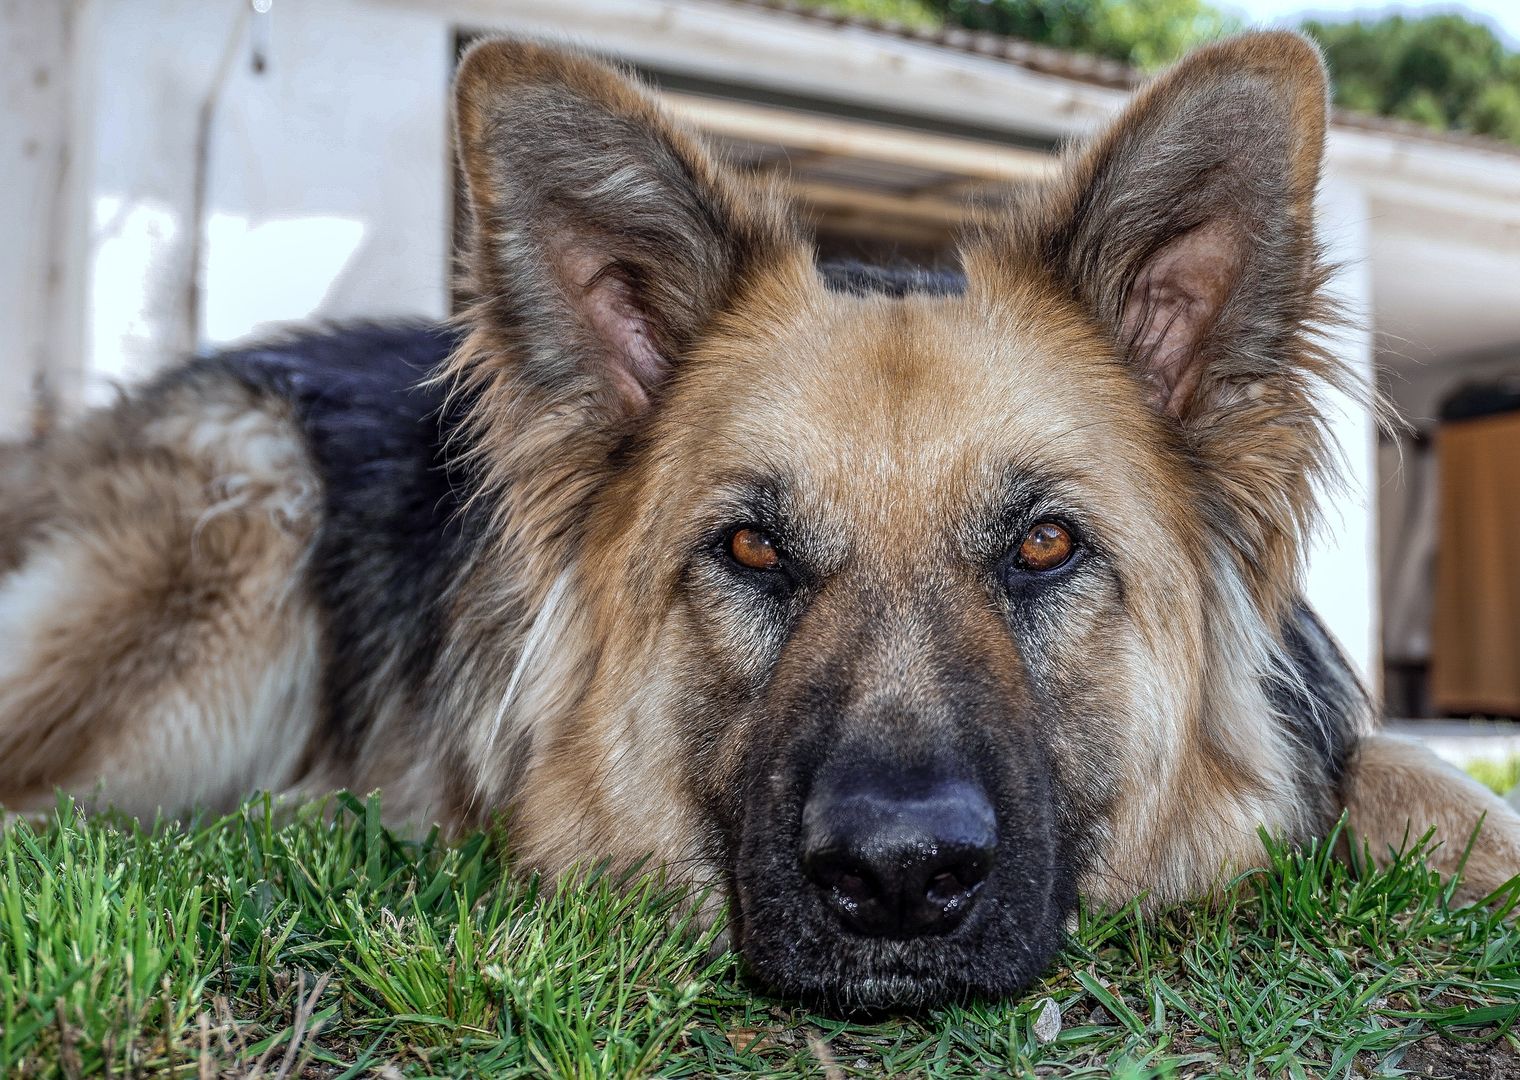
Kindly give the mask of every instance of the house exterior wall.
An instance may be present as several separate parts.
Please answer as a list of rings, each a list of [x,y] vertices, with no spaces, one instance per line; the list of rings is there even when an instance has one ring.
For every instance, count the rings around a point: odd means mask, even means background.
[[[639,4],[602,0],[567,5],[552,0],[273,0],[263,15],[246,0],[71,0],[67,27],[22,0],[20,19],[29,30],[73,42],[69,102],[34,94],[27,121],[65,140],[71,175],[61,191],[55,231],[30,233],[22,255],[0,255],[6,285],[42,273],[50,260],[66,263],[42,338],[56,346],[41,355],[0,339],[1,423],[14,432],[21,421],[13,401],[29,371],[46,367],[67,406],[104,400],[115,381],[136,378],[189,349],[231,341],[292,320],[444,315],[448,304],[451,185],[447,91],[457,31],[501,29],[564,36],[662,69],[733,79],[738,71],[766,86],[929,113],[937,110],[1026,133],[1058,135],[1088,130],[1122,99],[1114,91],[1044,77],[986,58],[811,24],[793,24],[757,10],[676,0]],[[1308,594],[1364,676],[1375,672],[1371,490],[1373,438],[1364,413],[1348,407],[1335,422],[1348,494],[1332,494],[1328,526],[1315,543]],[[1332,176],[1324,211],[1343,270],[1335,285],[1354,306],[1369,306],[1366,205],[1353,178]],[[1370,378],[1372,355],[1367,333],[1346,331],[1338,344],[1360,378]],[[43,165],[13,163],[14,153],[0,162],[42,194],[52,182]],[[0,302],[27,306],[35,290],[3,288]]]
[[[177,355],[300,319],[445,314],[448,297],[450,184],[446,94],[453,61],[451,29],[442,19],[336,0],[281,4],[261,16],[244,0],[77,0],[72,31],[86,42],[69,89],[76,97],[67,153],[74,185],[63,192],[63,217],[83,224],[77,236],[44,243],[70,264],[71,286],[60,306],[78,329],[68,354],[49,357],[52,375],[63,399],[74,405],[105,400],[119,381],[135,379]],[[57,32],[49,6],[21,2],[22,17],[35,32]],[[46,259],[36,252],[3,264],[22,276],[36,274]],[[5,343],[0,368],[11,379],[28,362]],[[41,103],[32,108],[36,126],[53,123]],[[5,289],[5,303],[27,303],[24,290]]]
[[[57,373],[78,350],[73,331],[81,313],[71,306],[79,291],[72,277],[82,262],[65,254],[80,247],[73,210],[80,187],[71,107],[83,90],[75,59],[81,46],[80,4],[69,0],[41,4],[26,0],[0,0],[0,187],[7,204],[0,216],[0,365],[0,438],[29,434],[51,389],[43,386],[44,376]]]
[[[1375,380],[1372,324],[1372,272],[1368,257],[1371,222],[1367,195],[1358,183],[1339,173],[1333,165],[1320,190],[1316,219],[1326,258],[1339,268],[1328,286],[1348,318],[1331,335],[1331,348],[1347,367],[1352,383],[1344,390],[1326,388],[1323,395],[1337,457],[1335,474],[1321,485],[1321,504],[1326,510],[1311,543],[1305,586],[1308,598],[1356,667],[1375,688],[1381,672],[1376,511],[1377,433],[1367,402]]]

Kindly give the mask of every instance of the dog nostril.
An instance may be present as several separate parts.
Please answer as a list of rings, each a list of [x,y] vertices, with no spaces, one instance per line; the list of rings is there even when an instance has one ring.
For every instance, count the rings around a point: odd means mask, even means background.
[[[980,887],[981,882],[978,881],[969,886],[963,885],[956,873],[944,872],[935,876],[929,883],[927,891],[927,899],[934,903],[948,904],[962,900],[971,892]]]
[[[848,928],[865,935],[904,937],[947,933],[967,915],[990,870],[996,850],[996,816],[982,788],[962,780],[922,782],[910,777],[892,777],[889,782],[860,778],[857,774],[841,781],[819,783],[805,804],[801,869],[820,891],[823,900]]]
[[[842,898],[857,904],[865,902],[872,898],[872,891],[867,885],[865,880],[861,875],[852,873],[843,873],[833,883],[832,887]]]
[[[853,861],[847,853],[836,851],[815,852],[807,853],[803,860],[804,873],[820,890],[826,901],[843,920],[863,932],[875,932],[866,928],[885,925],[889,918],[888,905],[884,903],[883,889],[866,868]]]

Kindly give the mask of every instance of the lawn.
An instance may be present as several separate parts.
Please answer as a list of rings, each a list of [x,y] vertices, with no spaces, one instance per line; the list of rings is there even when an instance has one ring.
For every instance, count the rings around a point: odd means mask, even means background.
[[[681,897],[652,880],[618,882],[603,874],[555,893],[509,875],[501,836],[482,834],[455,845],[398,840],[380,825],[378,804],[344,797],[326,809],[278,814],[262,799],[221,820],[143,830],[64,808],[46,829],[14,825],[0,836],[0,1077],[384,1076],[961,1076],[1042,1075],[1103,1077],[1395,1075],[1520,1076],[1515,1020],[1520,1012],[1520,932],[1496,910],[1452,907],[1447,888],[1412,857],[1387,871],[1357,876],[1319,851],[1273,854],[1270,869],[1243,877],[1225,902],[1142,919],[1136,912],[1085,913],[1060,962],[1019,1002],[952,1005],[920,1016],[845,1021],[761,994],[744,980],[737,959],[680,921]]]

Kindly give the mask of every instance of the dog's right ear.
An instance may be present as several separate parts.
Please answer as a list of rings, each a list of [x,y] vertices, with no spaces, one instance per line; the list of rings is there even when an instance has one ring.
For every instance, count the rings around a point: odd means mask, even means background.
[[[476,301],[471,320],[490,335],[495,361],[513,364],[513,379],[624,417],[645,411],[677,359],[753,268],[800,245],[786,209],[763,193],[748,191],[722,171],[702,145],[669,121],[647,91],[624,75],[590,58],[500,38],[474,46],[461,62],[456,83],[456,124],[471,216],[470,272]]]

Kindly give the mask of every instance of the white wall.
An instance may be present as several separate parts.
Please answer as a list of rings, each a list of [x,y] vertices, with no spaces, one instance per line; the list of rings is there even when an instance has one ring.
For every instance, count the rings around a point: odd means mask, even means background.
[[[79,86],[74,60],[81,4],[68,0],[40,4],[34,0],[0,0],[0,192],[5,202],[0,217],[0,397],[0,439],[27,434],[33,424],[43,375],[61,368],[76,343],[68,329],[77,324],[78,313],[69,303],[77,293],[70,280],[79,262],[68,257],[80,247],[74,242],[70,195],[78,172],[71,160],[71,101]]]
[[[275,3],[268,14],[255,14],[247,0],[76,0],[72,32],[82,40],[78,76],[70,82],[69,171],[73,184],[58,195],[79,233],[55,249],[65,251],[76,275],[59,306],[71,311],[76,340],[47,363],[69,403],[104,401],[118,381],[135,379],[189,350],[267,330],[278,323],[313,318],[444,315],[448,305],[450,208],[447,87],[452,68],[453,28],[438,16],[350,0]],[[26,220],[32,253],[0,260],[0,272],[34,274],[46,261],[35,249],[57,239]],[[39,16],[49,5],[19,0],[29,29],[57,32],[57,20]],[[6,392],[30,363],[7,347],[0,360]],[[31,293],[6,279],[0,302],[35,309]],[[35,124],[53,131],[58,106],[37,104],[29,112]],[[57,186],[39,165],[24,176],[39,191]]]
[[[1308,599],[1369,685],[1376,689],[1380,678],[1380,649],[1377,582],[1376,485],[1376,432],[1370,412],[1356,394],[1328,390],[1324,395],[1338,458],[1339,474],[1322,487],[1323,518],[1311,545],[1306,585]],[[1318,224],[1327,259],[1340,268],[1329,286],[1348,318],[1332,335],[1333,351],[1343,361],[1358,393],[1370,393],[1373,382],[1373,341],[1370,323],[1373,272],[1369,262],[1369,201],[1358,182],[1339,175],[1332,167],[1321,189],[1318,205]]]
[[[249,35],[268,57],[262,74],[241,56],[228,80],[215,130],[206,234],[206,296],[200,336],[220,343],[313,314],[328,318],[447,314],[450,273],[450,157],[448,92],[453,66],[453,34],[447,23],[433,16],[332,0],[316,3],[276,3],[269,16],[256,16]]]

